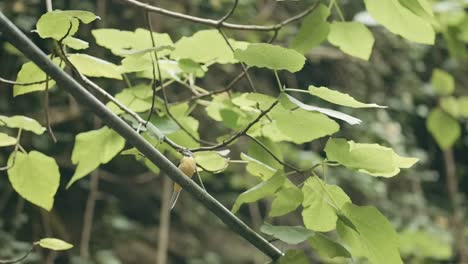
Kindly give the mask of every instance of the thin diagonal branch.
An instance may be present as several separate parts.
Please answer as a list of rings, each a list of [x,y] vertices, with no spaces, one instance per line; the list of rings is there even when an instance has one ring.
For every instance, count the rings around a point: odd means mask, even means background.
[[[24,260],[32,253],[35,248],[36,245],[34,243],[31,248],[22,256],[16,259],[12,260],[0,260],[0,264],[9,264],[20,263]]]
[[[238,132],[237,133],[221,143],[213,146],[201,147],[190,149],[191,152],[207,151],[212,150],[216,150],[224,147],[227,146],[233,142],[238,138],[246,134],[250,128],[260,121],[260,119],[269,113],[279,102],[277,99],[276,101],[271,104],[267,109],[263,111],[251,122],[242,130]]]

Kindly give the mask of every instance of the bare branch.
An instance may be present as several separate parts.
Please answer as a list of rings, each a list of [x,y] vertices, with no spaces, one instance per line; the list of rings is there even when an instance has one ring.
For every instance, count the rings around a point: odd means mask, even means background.
[[[310,13],[315,9],[319,2],[316,3],[302,12],[277,24],[273,25],[264,26],[258,25],[248,25],[229,23],[222,21],[220,24],[220,22],[224,17],[219,20],[207,19],[176,12],[154,6],[134,0],[118,0],[120,1],[145,10],[151,12],[158,13],[170,17],[178,19],[182,19],[187,21],[206,25],[211,26],[216,28],[219,27],[236,30],[263,31],[274,31],[278,30],[284,26],[288,24],[292,23],[304,17]]]

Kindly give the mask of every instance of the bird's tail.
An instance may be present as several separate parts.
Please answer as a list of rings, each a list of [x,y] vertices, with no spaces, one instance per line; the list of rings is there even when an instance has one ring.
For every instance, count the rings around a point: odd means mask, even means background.
[[[170,201],[170,209],[172,210],[174,207],[176,203],[181,192],[182,191],[178,190],[180,191],[174,190]]]

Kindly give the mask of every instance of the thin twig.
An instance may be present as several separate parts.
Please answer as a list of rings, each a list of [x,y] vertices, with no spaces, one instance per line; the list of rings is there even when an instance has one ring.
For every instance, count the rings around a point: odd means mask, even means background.
[[[91,173],[90,188],[83,218],[83,225],[80,244],[80,257],[85,258],[89,258],[90,254],[89,253],[89,245],[91,237],[95,207],[99,191],[99,169],[97,169]]]
[[[38,81],[34,82],[18,82],[10,80],[0,77],[0,83],[12,84],[13,85],[25,86],[39,84],[45,83],[47,80]]]
[[[158,76],[159,77],[160,89],[162,91],[165,109],[167,115],[192,139],[199,143],[210,144],[210,145],[213,143],[199,139],[193,135],[190,131],[181,124],[170,111],[168,100],[163,81],[162,80],[162,75],[159,62],[158,53],[156,49],[153,50],[155,59],[151,55],[151,59],[153,67],[153,84],[156,80],[155,64],[156,64]],[[155,46],[155,42],[153,34],[152,25],[150,20],[150,16],[149,12],[145,12],[147,23],[151,38],[153,49]],[[153,100],[152,107],[154,107],[155,92],[155,88],[153,88]]]
[[[50,120],[49,101],[49,83],[50,77],[48,74],[46,77],[45,87],[44,100],[44,116],[46,124],[47,130],[54,143],[57,143],[57,140],[51,126]]]
[[[17,153],[20,147],[20,140],[22,132],[22,131],[21,127],[18,131],[18,133],[16,139],[16,143],[13,152],[13,156],[11,164],[6,163],[8,164],[7,165],[3,167],[0,167],[0,171],[8,170],[14,166],[16,161]]]
[[[33,251],[34,250],[36,245],[34,243],[31,248],[22,256],[16,259],[12,260],[0,260],[0,264],[8,264],[19,263],[26,259]]]
[[[256,138],[246,133],[244,136],[247,137],[253,141],[257,144],[262,148],[280,164],[293,170],[299,173],[302,173],[302,171],[295,167],[284,162],[280,159],[266,146],[260,141]]]
[[[219,25],[218,27],[222,26],[223,23],[234,13],[236,8],[237,8],[238,2],[238,0],[234,0],[233,6],[232,7],[225,16],[218,20],[218,25]]]
[[[170,17],[174,18],[181,19],[195,23],[203,24],[217,28],[217,27],[221,27],[229,29],[238,30],[263,31],[275,31],[283,27],[288,24],[292,23],[304,17],[310,13],[315,9],[319,2],[316,3],[302,12],[279,23],[274,25],[263,26],[259,25],[245,25],[239,24],[229,23],[222,21],[220,24],[220,20],[207,19],[176,12],[154,6],[134,0],[118,0],[120,1],[145,10],[151,12],[158,13]]]
[[[165,177],[161,180],[163,181],[162,188],[162,195],[160,213],[160,219],[158,237],[157,255],[156,264],[163,264],[167,263],[167,256],[169,244],[170,230],[170,221],[171,213],[170,215],[171,185],[172,181],[167,177]]]
[[[191,152],[195,152],[204,151],[214,150],[222,148],[228,145],[234,141],[238,138],[246,134],[250,128],[260,121],[261,118],[268,114],[279,102],[280,101],[276,100],[267,109],[263,111],[251,122],[242,130],[238,132],[234,135],[228,139],[219,144],[213,146],[201,147],[190,149]]]
[[[249,86],[253,92],[256,92],[256,90],[252,80],[249,74],[248,73],[248,69],[246,65],[242,62],[240,62],[240,64],[249,84]],[[228,38],[222,29],[223,28],[218,28],[218,30],[221,35],[225,41],[232,52],[234,53],[235,51],[233,47],[230,43]]]

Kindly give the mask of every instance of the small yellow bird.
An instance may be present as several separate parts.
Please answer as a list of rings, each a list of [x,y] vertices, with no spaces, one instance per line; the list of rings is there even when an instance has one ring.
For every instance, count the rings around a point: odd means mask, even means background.
[[[183,156],[178,167],[186,176],[191,178],[195,173],[196,171],[196,162],[194,158],[192,153],[188,152],[183,152]],[[171,204],[171,210],[173,209],[182,190],[182,187],[176,183],[174,183],[173,192],[171,199],[170,206]]]

